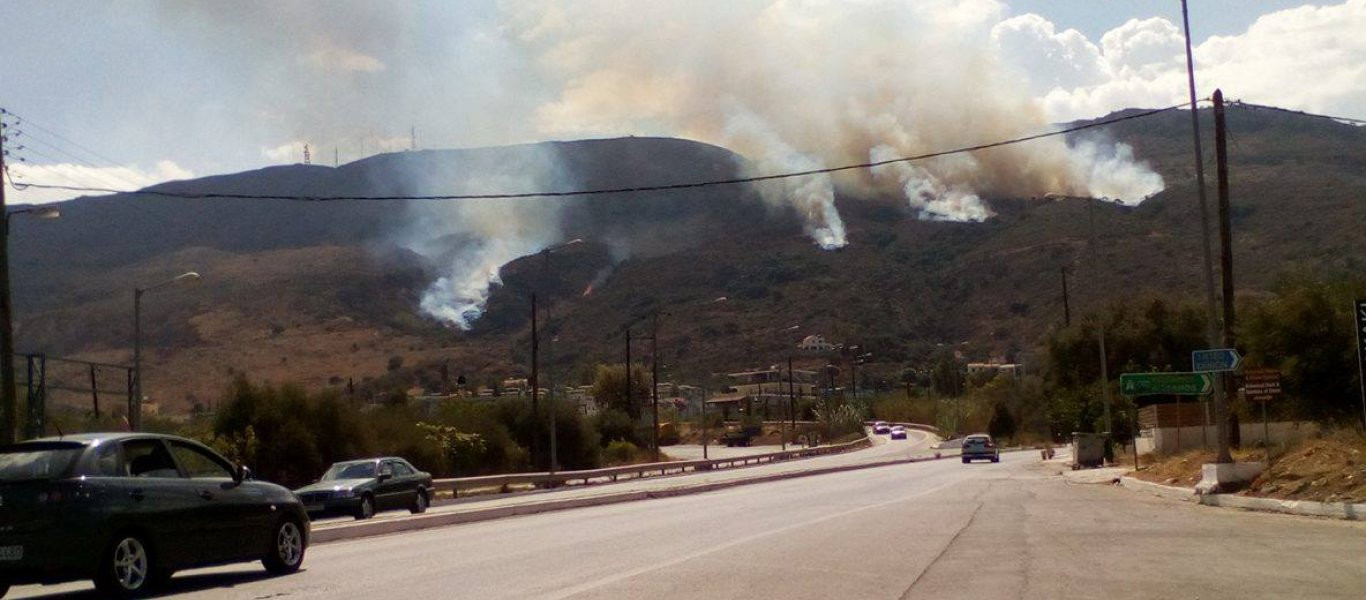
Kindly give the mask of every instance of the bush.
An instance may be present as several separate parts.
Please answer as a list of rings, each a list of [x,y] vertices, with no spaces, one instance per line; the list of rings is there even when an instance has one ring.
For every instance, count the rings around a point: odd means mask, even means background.
[[[610,443],[602,451],[603,462],[605,466],[616,466],[636,463],[640,461],[643,450],[634,444],[627,441],[618,440]]]

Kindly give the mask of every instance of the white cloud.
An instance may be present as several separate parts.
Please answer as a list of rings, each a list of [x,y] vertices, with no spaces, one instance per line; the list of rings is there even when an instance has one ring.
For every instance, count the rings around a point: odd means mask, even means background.
[[[7,202],[14,204],[41,204],[66,200],[83,195],[102,195],[98,192],[91,193],[42,189],[31,187],[20,189],[26,184],[37,184],[114,189],[124,191],[140,189],[162,182],[194,178],[194,173],[169,160],[161,160],[149,169],[134,166],[103,167],[99,168],[69,163],[43,164],[10,164],[9,171],[16,186],[7,190]]]
[[[1218,86],[1231,98],[1304,110],[1356,116],[1366,115],[1366,22],[1366,0],[1348,0],[1344,3],[1324,6],[1309,5],[1262,15],[1242,34],[1212,37],[1194,47],[1198,92],[1205,97]],[[1052,23],[1035,14],[1007,18],[993,29],[992,38],[1003,60],[1023,76],[1041,100],[1048,116],[1055,121],[1094,117],[1122,108],[1163,106],[1183,102],[1188,98],[1183,35],[1179,25],[1163,18],[1133,19],[1104,34],[1097,45],[1074,31],[1056,32]]]

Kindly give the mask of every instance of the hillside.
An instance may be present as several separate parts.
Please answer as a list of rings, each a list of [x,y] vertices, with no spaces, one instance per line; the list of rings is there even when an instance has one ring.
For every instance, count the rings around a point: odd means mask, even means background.
[[[731,187],[577,200],[557,220],[562,239],[584,238],[586,242],[555,254],[551,281],[544,281],[540,256],[506,264],[484,315],[468,333],[448,328],[419,313],[418,298],[445,265],[402,247],[403,233],[427,207],[395,202],[302,202],[282,200],[179,200],[135,194],[68,201],[60,221],[15,227],[13,245],[19,348],[119,362],[128,361],[132,286],[194,269],[206,275],[198,286],[161,290],[147,298],[148,393],[175,411],[215,396],[235,373],[319,387],[384,375],[395,356],[406,366],[440,362],[478,382],[524,369],[527,358],[529,292],[537,288],[552,298],[560,366],[582,376],[596,360],[621,360],[624,325],[658,307],[663,310],[659,340],[666,377],[696,378],[700,372],[779,362],[809,332],[861,345],[889,370],[942,344],[966,343],[970,356],[1018,356],[1063,319],[1058,269],[1070,268],[1074,316],[1108,300],[1142,295],[1197,296],[1202,288],[1188,113],[1174,112],[1108,127],[1103,135],[1128,143],[1166,179],[1168,189],[1135,208],[1103,204],[1094,209],[1103,270],[1093,277],[1086,262],[1087,208],[1080,202],[1017,198],[989,198],[998,216],[980,224],[919,221],[894,200],[836,197],[849,231],[850,246],[833,252],[816,249],[791,215],[765,207],[748,188]],[[1236,275],[1242,293],[1257,293],[1284,271],[1301,265],[1360,269],[1366,258],[1356,229],[1366,218],[1366,131],[1320,119],[1231,107],[1229,116]],[[509,172],[549,149],[557,158],[556,185],[579,188],[603,188],[733,176],[741,159],[722,149],[682,140],[629,138],[489,149],[389,154],[333,168],[300,165],[165,184],[165,190],[314,195],[383,195],[449,192],[492,173]]]

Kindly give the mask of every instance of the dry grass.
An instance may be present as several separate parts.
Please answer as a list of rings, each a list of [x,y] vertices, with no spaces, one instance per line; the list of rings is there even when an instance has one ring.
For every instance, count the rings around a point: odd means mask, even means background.
[[[1321,438],[1306,440],[1290,447],[1274,457],[1271,468],[1250,484],[1245,494],[1253,496],[1283,499],[1335,502],[1366,502],[1366,436],[1355,432],[1341,431]],[[1215,461],[1213,452],[1196,450],[1174,455],[1141,460],[1142,468],[1134,474],[1138,478],[1167,485],[1194,487],[1201,479],[1201,465]],[[1264,461],[1265,456],[1262,450],[1249,448],[1232,452],[1236,461]]]
[[[1337,502],[1366,502],[1366,436],[1352,431],[1343,431],[1318,439],[1311,439],[1291,448],[1276,459],[1269,470],[1252,483],[1247,495],[1285,499]]]

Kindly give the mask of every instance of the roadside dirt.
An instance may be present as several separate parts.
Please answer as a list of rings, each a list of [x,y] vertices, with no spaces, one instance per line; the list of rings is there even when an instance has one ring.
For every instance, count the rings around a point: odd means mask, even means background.
[[[1303,441],[1274,456],[1272,466],[1241,493],[1245,495],[1290,500],[1304,500],[1330,502],[1366,502],[1366,436],[1353,432],[1339,432],[1322,438]],[[1201,478],[1201,465],[1214,461],[1214,452],[1191,451],[1176,455],[1158,458],[1154,461],[1141,460],[1142,469],[1132,475],[1146,481],[1182,487],[1194,487]],[[1236,461],[1263,461],[1266,457],[1261,449],[1245,449],[1233,452]]]

